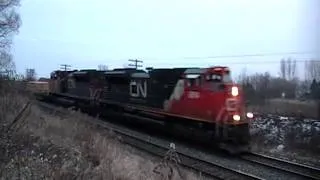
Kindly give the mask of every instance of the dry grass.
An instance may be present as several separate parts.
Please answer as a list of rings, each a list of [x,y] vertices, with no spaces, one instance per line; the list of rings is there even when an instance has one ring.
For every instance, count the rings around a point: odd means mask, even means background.
[[[2,91],[0,89],[0,121],[10,120],[14,118],[14,117],[19,111],[23,106],[23,105],[27,103],[28,99],[27,97],[22,95],[15,91],[6,91],[8,92]]]
[[[142,157],[135,149],[120,143],[118,139],[114,133],[101,131],[83,121],[86,119],[95,120],[81,113],[70,111],[70,118],[57,118],[57,116],[45,114],[35,106],[32,109],[32,114],[28,119],[28,123],[25,127],[25,131],[30,131],[44,140],[50,140],[55,144],[62,147],[67,147],[77,153],[79,161],[86,161],[86,163],[83,162],[79,164],[87,164],[82,167],[75,168],[73,163],[65,164],[57,171],[52,174],[57,177],[63,176],[66,172],[71,173],[76,177],[83,179],[151,179],[166,179],[165,177],[173,176],[171,179],[199,179],[199,176],[184,170],[181,178],[178,172],[179,168],[173,168],[173,174],[167,173],[162,173],[162,177],[154,173],[153,170],[156,167],[160,160],[145,153]],[[162,171],[170,172],[167,167],[163,167],[168,169]]]
[[[315,102],[311,101],[303,102],[296,100],[292,100],[274,99],[270,99],[263,105],[250,106],[249,109],[251,111],[262,113],[277,114],[285,116],[301,117],[300,116],[308,118],[318,119],[319,117],[319,110],[318,106]]]
[[[160,174],[154,173],[154,168],[158,166],[161,161],[161,159],[139,151],[122,143],[114,133],[99,129],[83,120],[95,120],[79,112],[69,111],[70,116],[66,118],[58,117],[56,113],[51,114],[44,112],[37,105],[32,105],[28,116],[19,122],[24,122],[22,128],[14,134],[6,134],[2,133],[0,139],[0,147],[4,153],[0,157],[0,179],[14,178],[23,179],[44,179],[42,178],[52,179],[138,179],[205,179],[203,177],[180,167],[166,165],[159,170]],[[0,110],[2,120],[7,119],[12,119],[22,107],[29,98],[8,92],[0,98],[1,105]]]

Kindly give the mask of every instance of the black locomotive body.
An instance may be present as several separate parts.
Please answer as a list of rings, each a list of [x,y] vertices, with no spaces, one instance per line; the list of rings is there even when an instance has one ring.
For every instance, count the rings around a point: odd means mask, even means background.
[[[120,103],[141,105],[154,108],[163,108],[164,100],[169,98],[179,78],[181,78],[181,74],[185,71],[185,68],[169,69],[157,69],[150,72],[128,68],[124,69],[115,69],[111,71],[83,70],[70,72],[61,79],[61,93],[67,95],[86,99],[107,101]]]
[[[91,70],[61,71],[55,71],[51,74],[50,89],[50,96],[67,99],[71,106],[90,108],[100,113],[113,111],[122,114],[133,114],[160,122],[166,125],[170,130],[172,126],[181,126],[187,133],[190,128],[199,131],[211,134],[216,142],[232,142],[238,145],[242,146],[246,149],[249,142],[249,121],[246,115],[246,111],[241,90],[239,86],[231,82],[228,67],[220,67],[200,68],[185,68],[153,69],[148,72],[147,71],[130,68],[115,69],[106,71]]]

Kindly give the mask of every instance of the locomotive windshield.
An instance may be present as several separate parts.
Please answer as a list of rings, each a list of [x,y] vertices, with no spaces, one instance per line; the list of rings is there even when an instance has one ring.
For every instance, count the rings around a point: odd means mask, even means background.
[[[231,77],[229,73],[225,73],[227,74],[215,74],[209,75],[207,76],[207,80],[210,81],[220,83],[231,83],[232,81]]]
[[[221,80],[225,83],[232,83],[232,79],[230,74],[228,73],[227,73],[223,75],[223,80]]]

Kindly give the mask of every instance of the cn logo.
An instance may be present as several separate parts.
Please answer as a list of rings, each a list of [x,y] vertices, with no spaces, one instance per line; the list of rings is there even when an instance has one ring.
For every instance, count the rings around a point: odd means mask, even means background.
[[[135,82],[137,81],[131,81],[129,87],[130,85],[130,92],[129,92],[132,97],[141,97],[146,98],[147,96],[147,82],[145,81],[142,83],[141,81]]]

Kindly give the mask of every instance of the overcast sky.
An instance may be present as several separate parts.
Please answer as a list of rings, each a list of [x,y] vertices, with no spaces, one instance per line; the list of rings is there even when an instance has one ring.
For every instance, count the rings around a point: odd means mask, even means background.
[[[18,71],[23,73],[25,68],[35,68],[39,76],[48,76],[50,72],[58,68],[60,64],[70,64],[74,68],[97,68],[98,64],[107,64],[110,68],[121,67],[131,58],[144,60],[144,66],[166,67],[189,66],[228,65],[237,75],[245,66],[248,72],[257,72],[269,71],[275,75],[278,71],[279,63],[272,63],[283,57],[291,56],[301,61],[311,58],[320,58],[320,0],[156,0],[64,0],[22,0],[20,10],[23,23],[19,35],[15,37],[13,52]],[[282,52],[310,52],[306,54],[235,58],[206,58],[204,57],[253,54],[284,53]],[[186,57],[199,57],[196,59],[190,59]],[[303,66],[302,62],[298,65]]]

